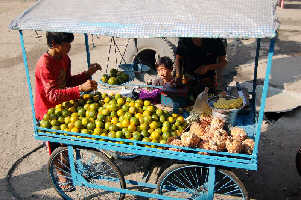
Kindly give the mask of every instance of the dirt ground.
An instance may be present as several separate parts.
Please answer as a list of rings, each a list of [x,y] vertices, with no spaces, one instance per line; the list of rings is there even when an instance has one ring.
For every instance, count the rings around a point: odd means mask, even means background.
[[[42,143],[33,138],[32,116],[29,96],[18,33],[7,28],[10,21],[35,2],[33,0],[0,0],[0,75],[1,79],[0,90],[0,150],[0,199],[6,200],[15,199],[11,192],[12,188],[21,199],[35,199],[56,200],[60,199],[49,183],[47,175],[47,168],[48,154],[45,148],[39,149],[17,164],[12,174],[10,187],[8,186],[6,177],[12,166],[20,158],[40,145]],[[277,114],[273,113],[267,113],[263,125],[259,150],[258,171],[234,170],[245,185],[252,199],[261,200],[273,199],[278,200],[286,199],[291,200],[301,199],[301,179],[295,168],[295,154],[301,144],[301,108],[296,108],[289,112]],[[278,8],[277,13],[281,24],[275,50],[275,57],[279,58],[301,56],[301,1],[285,1],[285,9]],[[252,62],[255,55],[255,39],[237,41],[232,39],[229,43],[230,47],[230,62],[225,73],[225,81],[229,83],[235,80],[248,81],[250,72],[240,69],[244,66]],[[25,44],[28,56],[29,68],[29,74],[33,77],[35,64],[40,55],[47,50],[43,32],[24,31]],[[84,37],[77,34],[70,53],[73,66],[73,73],[80,72],[86,68]],[[108,38],[98,38],[94,38],[95,47],[91,49],[91,61],[99,63],[106,67],[109,44]],[[300,74],[295,74],[295,81],[289,84],[289,90],[300,92]],[[265,63],[269,41],[264,39],[262,43],[260,62]],[[141,173],[136,172],[130,176],[140,179]],[[125,40],[118,40],[119,45],[124,46]],[[101,73],[97,73],[93,78],[98,79]],[[112,58],[110,64],[116,61]],[[286,102],[279,102],[280,105]],[[282,66],[286,68],[290,66]],[[282,73],[286,73],[285,69]]]

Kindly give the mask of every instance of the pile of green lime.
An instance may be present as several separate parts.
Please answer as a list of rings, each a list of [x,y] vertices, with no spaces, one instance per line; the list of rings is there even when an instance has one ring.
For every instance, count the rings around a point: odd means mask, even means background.
[[[102,82],[112,85],[119,85],[121,84],[129,81],[129,75],[122,71],[118,71],[117,69],[111,69],[109,74],[106,74],[102,75],[101,80]]]
[[[182,116],[174,113],[170,113],[164,110],[156,108],[149,100],[135,100],[128,97],[124,97],[119,94],[110,94],[97,92],[94,94],[84,94],[77,100],[72,100],[56,105],[53,109],[51,107],[40,122],[40,126],[44,128],[48,128],[70,132],[83,133],[87,134],[105,136],[113,138],[122,138],[126,139],[165,144],[170,137],[176,136],[180,136],[187,124]]]

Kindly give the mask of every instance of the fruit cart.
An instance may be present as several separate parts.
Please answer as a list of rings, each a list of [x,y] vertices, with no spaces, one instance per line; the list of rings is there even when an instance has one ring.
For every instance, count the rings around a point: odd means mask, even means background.
[[[258,152],[261,126],[263,119],[265,103],[268,89],[277,25],[275,14],[276,1],[264,0],[246,0],[193,1],[147,1],[135,0],[126,2],[117,0],[107,1],[90,1],[85,3],[79,0],[40,0],[11,23],[9,28],[19,31],[22,50],[33,117],[34,133],[34,139],[65,144],[65,147],[59,147],[52,154],[49,161],[49,175],[56,190],[64,199],[123,199],[126,195],[140,196],[157,199],[249,199],[247,191],[243,184],[230,169],[237,168],[248,170],[257,170]],[[243,129],[249,138],[253,138],[255,142],[254,148],[251,154],[222,152],[162,143],[156,143],[144,140],[136,140],[92,134],[52,129],[36,120],[31,82],[23,36],[23,30],[32,30],[83,33],[85,38],[88,67],[90,63],[90,55],[88,41],[88,34],[94,34],[126,38],[183,37],[238,38],[257,38],[257,44],[254,68],[254,79],[253,90],[249,91],[251,96],[249,112],[238,113],[232,124]],[[163,172],[156,183],[151,183],[125,179],[120,169],[114,162],[113,158],[106,154],[106,150],[174,160],[176,164],[172,165]],[[260,110],[258,114],[255,108],[257,71],[261,38],[271,38]],[[98,93],[93,94],[86,94],[82,98],[91,101],[100,101],[103,97]],[[59,176],[64,176],[73,187],[69,190],[63,189]],[[128,185],[149,188],[154,192],[131,190]]]

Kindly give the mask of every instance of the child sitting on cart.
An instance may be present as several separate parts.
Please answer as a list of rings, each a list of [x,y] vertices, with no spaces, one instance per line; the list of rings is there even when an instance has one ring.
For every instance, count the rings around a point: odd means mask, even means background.
[[[90,65],[87,71],[85,71],[77,75],[71,75],[71,61],[68,55],[71,48],[71,43],[74,39],[74,35],[72,33],[54,32],[47,32],[46,35],[47,39],[48,51],[41,56],[36,65],[35,76],[35,112],[37,120],[42,120],[44,115],[47,113],[48,109],[55,107],[58,104],[71,100],[78,99],[80,96],[80,92],[86,92],[98,89],[97,88],[97,82],[93,80],[90,80],[92,75],[98,70],[101,70],[101,66],[96,63]],[[49,152],[51,155],[51,150],[61,145],[57,143],[48,143]],[[66,182],[66,180],[61,180],[62,182]]]
[[[172,85],[175,83],[174,80],[173,75],[172,77],[173,64],[172,60],[168,57],[161,57],[156,65],[157,75],[158,73],[158,78],[149,82],[148,81],[148,85],[161,86]],[[139,98],[142,99],[146,99],[150,100],[155,104],[160,102],[160,95],[163,89],[157,88],[153,88],[155,89],[142,89],[139,94]]]

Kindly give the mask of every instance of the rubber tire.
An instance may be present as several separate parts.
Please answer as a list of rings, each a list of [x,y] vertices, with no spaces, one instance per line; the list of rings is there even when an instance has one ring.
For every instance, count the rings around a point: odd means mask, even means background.
[[[162,173],[158,180],[157,186],[157,190],[156,188],[158,194],[162,194],[161,189],[160,190],[162,182],[165,180],[166,176],[170,175],[172,173],[179,168],[181,168],[191,166],[196,166],[198,165],[182,164],[173,164]],[[229,177],[238,185],[241,190],[241,191],[245,197],[244,200],[249,200],[248,193],[244,185],[239,179],[232,171],[222,169],[218,169],[216,170],[223,174],[224,174]],[[201,167],[203,166],[199,166],[197,167]],[[209,168],[207,167],[206,167],[204,168]]]
[[[131,39],[128,44],[124,57],[126,62],[129,63],[133,63],[135,60],[136,56],[140,53],[145,50],[152,50],[156,53],[156,57],[161,56],[159,57],[167,56],[171,58],[174,62],[175,56],[174,47],[173,43],[167,40],[168,39],[156,38],[152,38],[146,39],[138,38],[137,41],[137,49],[136,47],[134,39]],[[139,63],[145,64],[149,64],[150,63],[145,63],[143,61]]]
[[[296,168],[298,172],[298,173],[301,177],[301,147],[300,147],[296,154],[296,158],[295,163],[296,161]]]
[[[53,162],[58,154],[59,156],[62,151],[68,151],[68,148],[66,147],[57,147],[52,153],[49,159],[48,164],[48,173],[50,181],[52,185],[55,189],[58,194],[64,199],[70,200],[71,198],[63,191],[58,188],[60,186],[55,184],[58,183],[52,179],[53,176],[51,176],[53,167]],[[120,187],[124,189],[126,188],[126,185],[124,177],[121,172],[117,165],[109,158],[103,153],[99,151],[97,151],[93,149],[84,149],[91,152],[99,157],[104,161],[105,161],[107,165],[111,167],[116,173],[118,176],[120,183]],[[123,200],[125,198],[125,194],[124,193],[120,193],[120,195],[119,200]],[[82,148],[74,147],[73,147],[75,151],[75,149],[80,149]],[[68,198],[65,197],[67,196]]]

